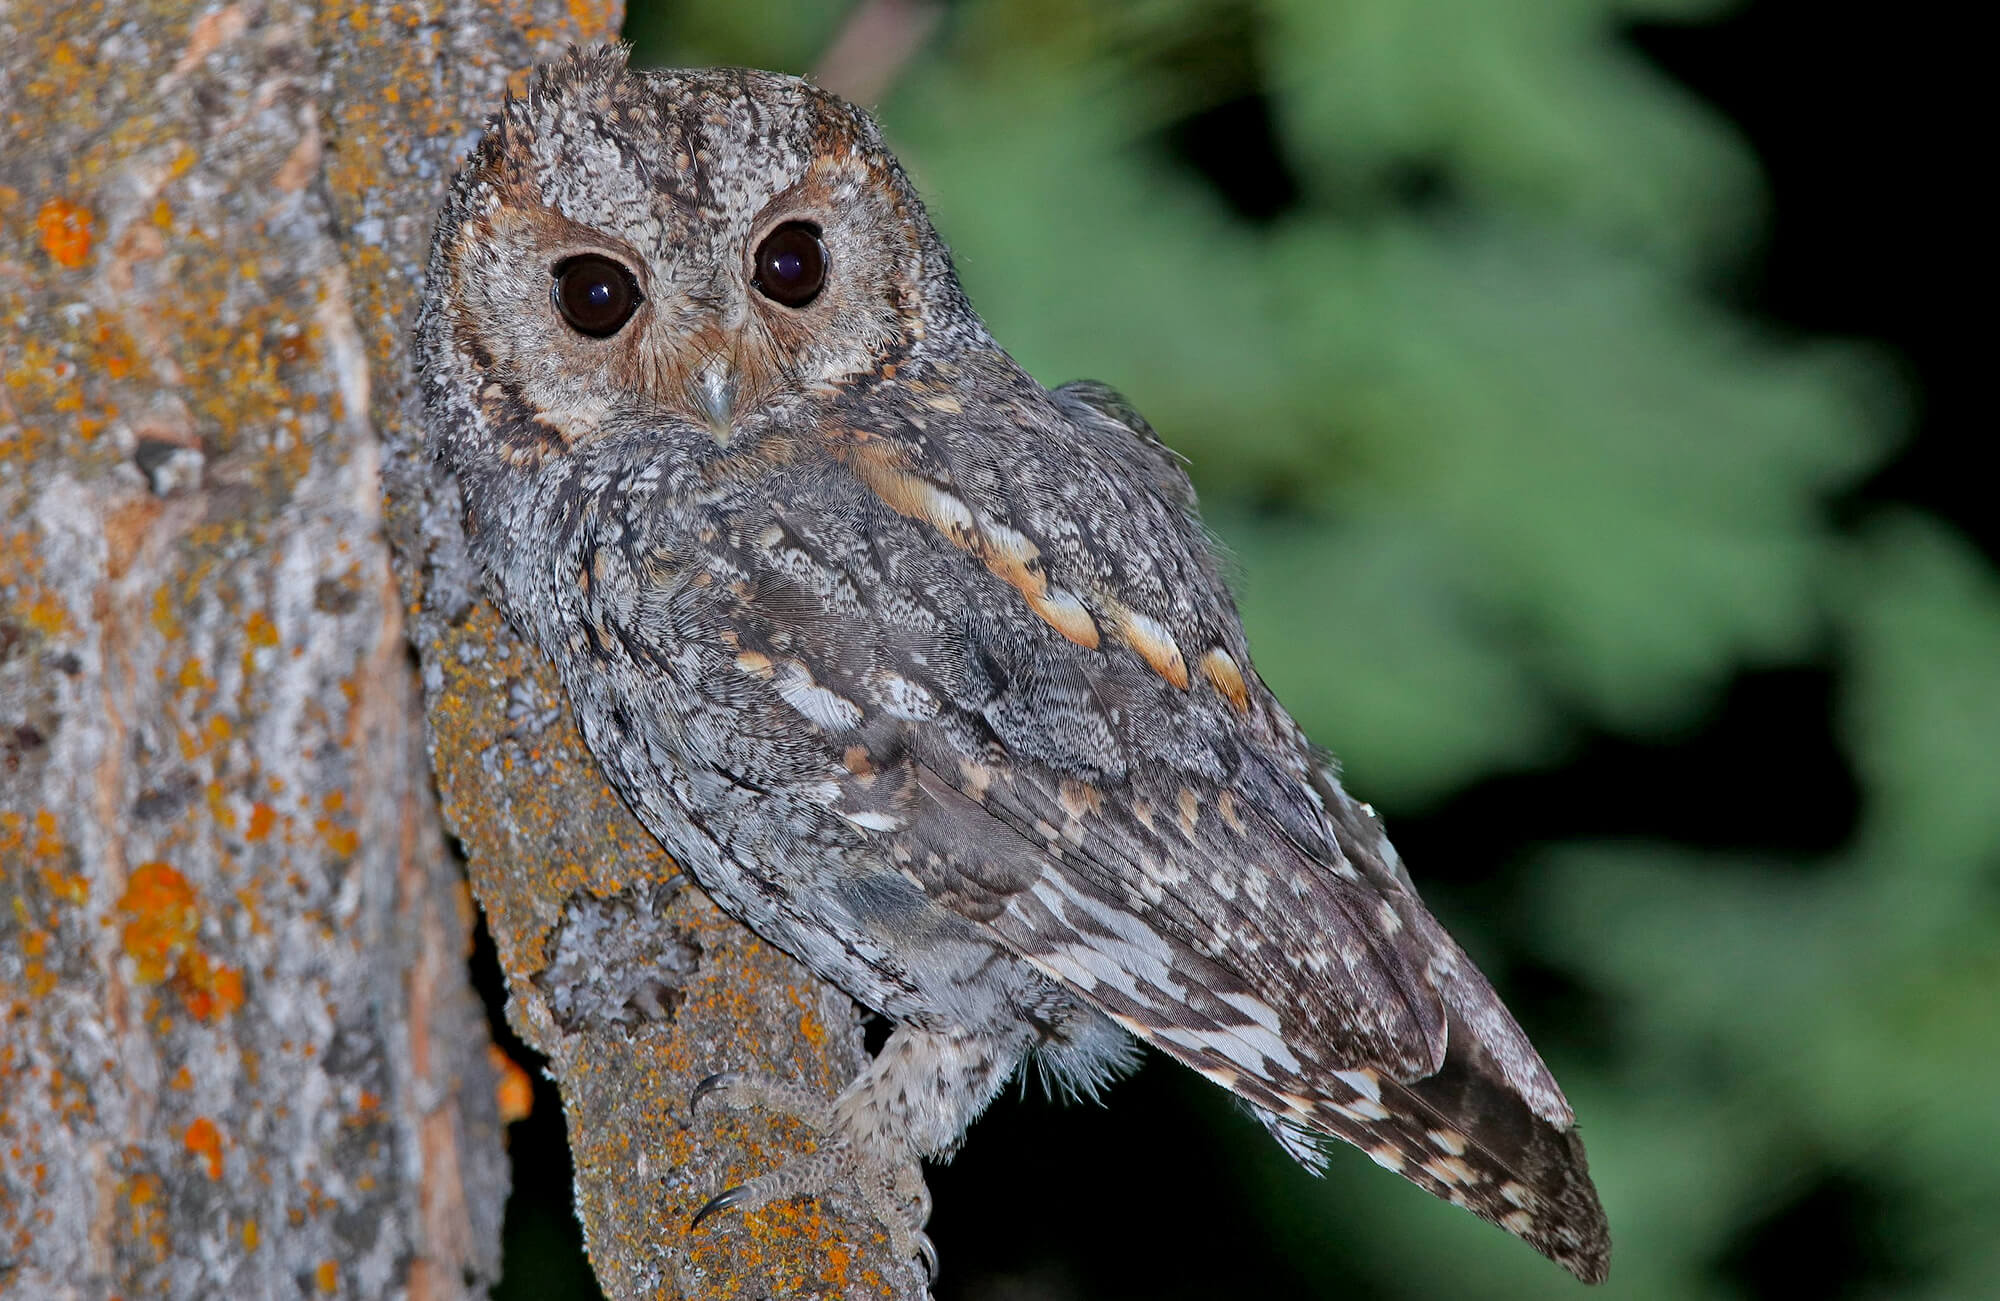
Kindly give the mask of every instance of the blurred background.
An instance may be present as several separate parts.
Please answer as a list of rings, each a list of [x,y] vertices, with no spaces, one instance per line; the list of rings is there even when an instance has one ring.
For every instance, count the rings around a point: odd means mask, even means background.
[[[2000,527],[1972,429],[1972,340],[1950,308],[1970,287],[1972,152],[1944,138],[1964,33],[1921,5],[1859,8],[1788,0],[967,0],[954,4],[634,0],[627,30],[642,64],[738,64],[810,72],[877,109],[994,334],[1045,384],[1088,375],[1120,387],[1189,461],[1208,521],[1233,553],[1259,670],[1386,820],[1428,901],[1494,979],[1575,1103],[1614,1231],[1611,1298],[1996,1297],[2000,1282]],[[1323,1182],[1305,1176],[1215,1088],[1157,1059],[1096,1109],[1009,1095],[934,1179],[941,1301],[1582,1296],[1581,1286],[1513,1240],[1341,1150]],[[504,1299],[596,1297],[570,1210],[560,1108],[548,1091],[517,1128]]]

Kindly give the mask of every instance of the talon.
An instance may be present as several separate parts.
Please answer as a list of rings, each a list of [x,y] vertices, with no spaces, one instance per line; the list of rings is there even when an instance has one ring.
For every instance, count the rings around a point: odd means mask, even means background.
[[[915,1239],[916,1251],[925,1266],[928,1284],[935,1284],[939,1275],[939,1256],[929,1236],[918,1232]]]
[[[920,1228],[927,1225],[933,1210],[933,1197],[926,1183],[919,1182],[918,1186],[916,1212],[916,1223]]]
[[[725,1190],[713,1197],[699,1209],[690,1222],[688,1228],[689,1233],[700,1226],[703,1220],[714,1213],[731,1209],[748,1199],[750,1194],[744,1186],[737,1186]]]
[[[703,1097],[742,1082],[743,1076],[736,1072],[720,1072],[711,1075],[699,1082],[691,1094],[688,1105],[691,1116]]]

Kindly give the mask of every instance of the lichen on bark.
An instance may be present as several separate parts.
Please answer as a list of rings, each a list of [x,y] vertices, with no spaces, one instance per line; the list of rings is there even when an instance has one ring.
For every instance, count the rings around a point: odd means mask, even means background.
[[[499,622],[457,562],[449,487],[430,478],[410,404],[404,343],[435,203],[484,114],[536,59],[610,35],[618,13],[590,0],[86,5],[0,0],[0,891],[0,1294],[42,1297],[311,1295],[422,1298],[480,1294],[496,1275],[506,1175],[490,1045],[464,969],[472,913],[438,813],[424,747],[498,944],[517,1028],[547,1056],[564,1095],[591,1258],[610,1296],[906,1296],[919,1284],[868,1221],[804,1202],[683,1231],[691,1210],[728,1179],[782,1156],[779,1132],[758,1118],[716,1115],[685,1131],[687,1091],[709,1069],[755,1063],[834,1088],[862,1059],[854,1006],[708,906],[598,780],[547,674]],[[405,637],[421,651],[429,736]]]
[[[325,1295],[439,1297],[477,1293],[496,1275],[505,1168],[486,1032],[463,962],[471,922],[423,767],[423,731],[383,529],[371,395],[380,384],[372,341],[395,330],[357,290],[372,275],[342,228],[333,159],[397,146],[344,134],[332,68],[409,37],[397,28],[336,27],[312,5],[76,5],[8,0],[0,12],[0,787],[0,1293],[36,1297]],[[426,199],[409,179],[381,187],[382,211],[420,226]]]

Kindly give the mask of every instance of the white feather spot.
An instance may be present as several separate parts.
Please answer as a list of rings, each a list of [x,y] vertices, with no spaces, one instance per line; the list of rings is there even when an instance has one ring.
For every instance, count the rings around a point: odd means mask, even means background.
[[[1222,1056],[1261,1078],[1269,1078],[1273,1067],[1296,1076],[1302,1069],[1299,1060],[1276,1034],[1262,1025],[1236,1025],[1219,1027],[1212,1030],[1187,1027],[1170,1027],[1157,1030],[1159,1037],[1189,1048],[1206,1049]]]
[[[1388,1112],[1377,1105],[1362,1100],[1357,1106],[1329,1099],[1320,1104],[1332,1110],[1350,1121],[1363,1124],[1372,1124],[1388,1118]]]
[[[887,713],[894,717],[910,720],[927,720],[936,716],[937,701],[929,691],[902,675],[886,671],[876,671],[869,676],[868,683],[877,704]]]
[[[1262,868],[1251,866],[1244,869],[1244,885],[1245,891],[1252,904],[1260,911],[1268,907],[1269,876]]]
[[[846,731],[858,725],[864,715],[860,707],[844,697],[815,683],[810,672],[797,662],[786,662],[775,680],[776,689],[783,699],[808,720],[828,731]]]
[[[864,810],[856,812],[837,811],[842,818],[853,825],[872,831],[884,832],[898,830],[903,824],[901,819],[892,814],[877,810]]]
[[[1363,1097],[1379,1103],[1381,1096],[1379,1075],[1373,1070],[1366,1068],[1352,1070],[1333,1071],[1334,1076]]]
[[[1168,888],[1181,885],[1190,879],[1191,872],[1183,865],[1173,862],[1163,862],[1149,855],[1140,854],[1138,862],[1143,876]]]
[[[1218,994],[1221,1000],[1248,1017],[1258,1025],[1273,1032],[1277,1032],[1281,1025],[1279,1015],[1268,1003],[1252,994],[1236,992]]]
[[[1286,1103],[1288,1109],[1295,1115],[1302,1118],[1311,1118],[1320,1105],[1318,1100],[1301,1094],[1290,1092],[1280,1092],[1278,1096]]]
[[[1187,986],[1173,972],[1171,946],[1140,919],[1125,910],[1083,895],[1059,875],[1044,875],[1029,893],[1060,922],[1080,931],[1075,914],[1086,917],[1106,934],[1084,934],[1033,959],[1059,978],[1088,991],[1103,983],[1117,989],[1142,1007],[1163,1008],[1186,1002]]]
[[[916,493],[923,507],[923,512],[933,525],[953,537],[954,541],[968,540],[974,535],[975,521],[971,509],[958,498],[920,479],[912,479]]]

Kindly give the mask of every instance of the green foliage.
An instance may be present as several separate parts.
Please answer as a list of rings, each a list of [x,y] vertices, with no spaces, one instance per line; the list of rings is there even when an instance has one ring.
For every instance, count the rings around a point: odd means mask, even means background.
[[[1390,810],[1416,808],[1484,775],[1557,761],[1582,724],[1653,736],[1693,728],[1736,670],[1838,652],[1844,747],[1864,786],[1860,833],[1828,862],[1741,862],[1665,844],[1556,844],[1535,855],[1524,944],[1615,1008],[1612,1037],[1594,1061],[1554,1061],[1584,1120],[1618,1244],[1607,1297],[1731,1296],[1714,1265],[1743,1225],[1781,1206],[1814,1171],[1862,1170],[1894,1192],[1922,1286],[1941,1297],[2000,1293],[2000,1094],[1990,1075],[1999,1058],[2000,864],[2000,588],[1976,555],[1931,520],[1897,516],[1843,536],[1828,523],[1828,499],[1882,460],[1900,429],[1902,399],[1876,360],[1852,347],[1773,337],[1714,302],[1701,278],[1739,254],[1763,202],[1753,161],[1722,121],[1619,44],[1621,21],[1707,16],[1710,0],[1244,0],[1240,3],[967,0],[879,108],[992,330],[1046,383],[1088,375],[1121,388],[1191,463],[1208,519],[1241,563],[1240,593],[1261,670],[1312,733],[1339,748],[1353,787]],[[1305,1194],[1279,1153],[1245,1154],[1246,1196],[1267,1197],[1287,1250],[1335,1296],[1359,1273],[1392,1295],[1539,1296],[1562,1286],[1552,1270],[1502,1237],[1351,1160]],[[742,63],[804,72],[846,6],[693,0],[633,16],[645,61]],[[1166,146],[1172,124],[1254,88],[1267,91],[1300,200],[1268,225],[1245,220]],[[1686,772],[1686,801],[1758,801]],[[1409,202],[1412,171],[1436,178],[1441,198]],[[1481,921],[1451,917],[1478,948]]]
[[[1267,5],[1267,51],[1296,158],[1322,185],[1376,173],[1414,158],[1440,163],[1482,206],[1687,256],[1700,254],[1718,236],[1738,236],[1755,200],[1752,168],[1707,109],[1647,69],[1614,39],[1617,20],[1694,18],[1726,7],[1711,0],[1624,4],[1590,0],[1499,6],[1487,0],[1275,0]]]

